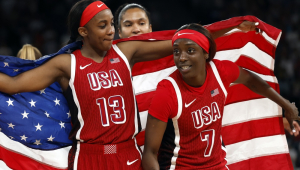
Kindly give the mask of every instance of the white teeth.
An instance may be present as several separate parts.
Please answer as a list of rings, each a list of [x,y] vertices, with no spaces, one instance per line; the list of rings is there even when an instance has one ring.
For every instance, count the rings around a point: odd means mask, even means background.
[[[183,66],[180,68],[184,69],[188,69],[190,67],[188,66]]]

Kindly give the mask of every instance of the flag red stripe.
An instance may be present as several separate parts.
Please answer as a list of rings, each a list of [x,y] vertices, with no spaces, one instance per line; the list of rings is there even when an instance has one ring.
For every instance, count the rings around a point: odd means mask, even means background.
[[[243,101],[245,101],[253,99],[258,99],[263,98],[265,97],[253,92],[248,88],[245,86],[241,84],[231,86],[228,90],[228,95],[226,99],[225,105],[226,105]],[[279,85],[276,83],[267,82],[269,85],[279,93]]]
[[[217,51],[229,50],[234,49],[238,49],[244,47],[247,43],[252,42],[258,48],[268,54],[274,58],[275,54],[276,47],[272,44],[267,42],[265,38],[261,35],[254,32],[246,32],[248,33],[240,32],[236,32],[236,33],[225,36],[220,37],[215,40],[217,45]]]
[[[8,167],[9,167],[12,169],[22,169],[39,170],[41,169],[46,170],[61,170],[63,169],[59,169],[36,161],[30,158],[20,154],[16,153],[5,148],[1,146],[0,147],[0,159],[4,161]]]
[[[149,107],[151,103],[153,97],[155,93],[155,91],[151,91],[151,92],[144,93],[142,94],[136,95],[136,99],[138,106],[139,112],[140,112],[148,110]]]
[[[246,170],[292,170],[294,169],[291,160],[290,162],[291,159],[289,154],[279,154],[277,155],[263,156],[261,157],[253,158],[243,161],[228,165],[227,165],[230,170],[241,170],[239,169]]]
[[[268,118],[257,120],[250,121],[232,125],[222,127],[222,134],[231,134],[229,135],[224,135],[222,136],[225,146],[228,145],[235,143],[260,137],[271,136],[281,134],[285,134],[282,117],[274,117],[272,118]]]
[[[237,65],[242,67],[253,71],[257,73],[265,75],[269,75],[274,76],[274,75],[273,71],[260,64],[251,58],[247,57],[248,56],[241,55],[237,61],[234,62],[237,64]]]
[[[163,69],[169,68],[170,67],[175,66],[174,60],[173,59],[173,55],[171,55],[157,60],[155,60],[144,62],[140,62],[135,64],[132,69],[132,76],[135,76],[143,74],[148,73],[159,71]]]

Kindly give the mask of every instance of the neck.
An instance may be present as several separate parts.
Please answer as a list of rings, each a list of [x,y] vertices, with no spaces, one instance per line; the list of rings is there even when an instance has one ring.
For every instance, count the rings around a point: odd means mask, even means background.
[[[94,47],[87,43],[83,43],[83,45],[81,49],[81,52],[84,57],[93,59],[93,60],[97,62],[101,62],[105,56],[107,52],[108,51],[103,51],[99,49]]]

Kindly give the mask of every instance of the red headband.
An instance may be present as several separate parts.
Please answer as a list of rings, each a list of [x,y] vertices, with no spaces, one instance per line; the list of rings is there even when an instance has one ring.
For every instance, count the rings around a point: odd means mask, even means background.
[[[201,47],[208,53],[209,53],[209,48],[210,46],[209,41],[206,36],[205,36],[201,33],[197,31],[189,29],[183,29],[175,34],[172,39],[172,46],[176,40],[184,38],[189,39],[193,41],[199,45]]]
[[[102,2],[100,1],[96,1],[92,3],[86,7],[82,14],[80,22],[80,27],[82,27],[88,23],[96,14],[106,9],[110,9]]]

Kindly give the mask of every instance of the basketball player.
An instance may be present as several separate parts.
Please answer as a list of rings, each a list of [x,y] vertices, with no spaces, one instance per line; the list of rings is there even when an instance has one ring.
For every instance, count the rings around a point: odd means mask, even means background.
[[[69,169],[106,169],[125,169],[132,170],[141,169],[141,154],[135,141],[135,136],[139,131],[139,123],[136,104],[131,79],[131,67],[137,62],[157,59],[172,54],[172,48],[171,41],[143,42],[138,41],[122,42],[112,46],[113,39],[115,32],[112,12],[103,2],[91,0],[83,0],[76,3],[69,12],[68,23],[71,35],[69,43],[76,41],[77,38],[81,37],[83,42],[82,48],[73,52],[73,54],[63,54],[55,57],[39,67],[25,72],[14,77],[10,77],[2,73],[0,75],[0,91],[11,94],[36,91],[44,88],[58,80],[68,101],[72,117],[72,129],[70,137],[74,142],[69,154]]]
[[[188,24],[180,28],[172,38],[174,60],[177,70],[168,77],[159,83],[150,107],[147,122],[145,144],[142,163],[144,170],[173,169],[180,169],[227,170],[225,157],[227,153],[223,150],[221,133],[223,110],[228,88],[231,83],[239,83],[243,84],[253,91],[272,100],[285,109],[285,114],[292,128],[291,122],[296,119],[300,120],[298,116],[298,110],[295,105],[286,100],[282,97],[264,81],[259,77],[241,68],[231,61],[226,61],[213,60],[216,50],[216,45],[211,35],[205,28],[198,24]]]
[[[118,29],[118,33],[120,38],[126,38],[137,35],[152,32],[152,30],[151,17],[149,12],[146,8],[139,4],[133,3],[127,4],[127,3],[120,6],[115,13],[115,22]],[[244,22],[237,26],[222,30],[217,32],[213,32],[212,35],[214,39],[215,39],[221,36],[230,30],[234,28],[237,28],[244,31],[251,31],[255,29],[255,24],[254,22],[244,21]],[[295,128],[295,133],[293,133],[286,118],[284,116],[283,121],[284,128],[288,131],[290,135],[298,136],[300,129],[299,125],[296,121],[292,121]],[[137,137],[138,143],[141,147],[144,144],[143,139],[140,138],[144,138],[144,133],[139,133]],[[146,119],[146,116],[141,116],[141,119]],[[141,120],[141,122],[146,122],[146,120]]]

